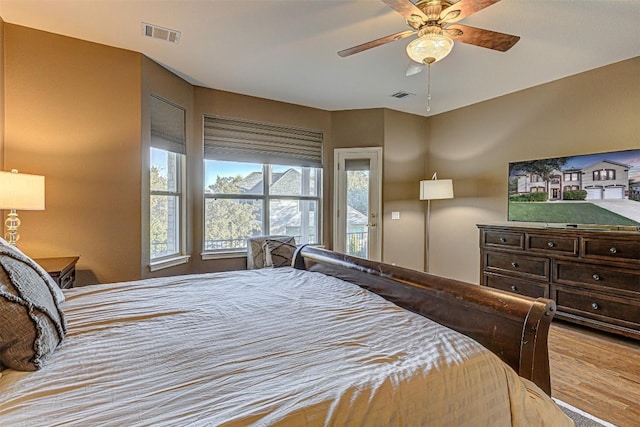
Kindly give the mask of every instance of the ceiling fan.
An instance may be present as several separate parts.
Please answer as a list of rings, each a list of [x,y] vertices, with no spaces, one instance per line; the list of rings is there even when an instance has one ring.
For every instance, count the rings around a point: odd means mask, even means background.
[[[404,17],[407,23],[412,29],[404,31],[346,49],[338,52],[338,56],[345,57],[398,40],[409,37],[417,33],[418,37],[407,45],[407,52],[411,59],[417,63],[409,67],[407,75],[415,74],[421,71],[425,64],[431,64],[438,61],[448,55],[453,46],[453,42],[457,41],[504,52],[510,49],[521,37],[455,23],[466,17],[496,3],[500,0],[421,0],[414,4],[409,0],[381,0],[387,5]]]

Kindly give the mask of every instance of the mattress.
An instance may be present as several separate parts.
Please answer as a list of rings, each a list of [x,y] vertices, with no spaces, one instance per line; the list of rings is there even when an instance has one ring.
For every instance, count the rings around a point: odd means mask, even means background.
[[[573,425],[551,399],[530,381],[522,378],[492,353],[473,340],[414,313],[409,312],[360,287],[329,276],[290,268],[267,269],[180,276],[66,289],[63,307],[68,323],[68,335],[42,369],[34,372],[2,371],[0,378],[0,424],[4,426],[145,426],[480,426]]]

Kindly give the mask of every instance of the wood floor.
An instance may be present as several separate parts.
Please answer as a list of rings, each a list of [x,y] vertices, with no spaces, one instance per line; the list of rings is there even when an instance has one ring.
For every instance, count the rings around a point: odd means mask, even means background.
[[[640,341],[625,338],[572,325],[566,322],[554,321],[551,327],[549,342],[552,396],[617,426],[622,427],[640,426]]]

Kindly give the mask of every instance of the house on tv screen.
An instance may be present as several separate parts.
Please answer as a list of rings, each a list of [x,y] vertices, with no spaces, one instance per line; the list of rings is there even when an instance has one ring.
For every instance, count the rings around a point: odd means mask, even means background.
[[[516,176],[517,182],[516,193],[520,194],[540,192],[548,192],[548,200],[576,199],[574,197],[564,197],[567,195],[582,190],[586,191],[578,199],[586,200],[617,199],[629,198],[630,192],[629,169],[633,166],[608,160],[602,160],[580,169],[572,168],[564,170],[554,170],[547,179],[536,173],[523,173]],[[638,187],[634,182],[634,195]]]

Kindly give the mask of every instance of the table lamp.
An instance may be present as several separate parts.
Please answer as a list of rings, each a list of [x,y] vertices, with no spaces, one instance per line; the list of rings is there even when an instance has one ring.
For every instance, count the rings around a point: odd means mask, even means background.
[[[6,209],[10,210],[5,221],[6,231],[5,238],[9,244],[15,245],[20,237],[18,231],[21,222],[18,217],[17,210],[44,210],[45,206],[45,189],[44,176],[17,173],[19,172],[14,169],[10,172],[0,172],[0,209]]]

